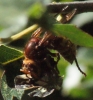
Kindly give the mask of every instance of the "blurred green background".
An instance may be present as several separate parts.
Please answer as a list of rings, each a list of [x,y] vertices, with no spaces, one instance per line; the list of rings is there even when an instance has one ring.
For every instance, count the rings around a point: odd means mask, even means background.
[[[78,46],[77,51],[77,59],[80,67],[87,75],[85,78],[79,71],[74,63],[71,65],[66,61],[62,58],[59,62],[58,67],[61,73],[61,74],[64,78],[62,88],[62,95],[65,99],[66,100],[93,100],[93,95],[92,97],[93,91],[93,48],[89,48],[83,47]],[[28,14],[28,11],[30,6],[33,2],[33,0],[1,0],[0,3],[0,38],[3,38],[10,37],[10,36],[19,32],[27,27],[29,27],[31,24],[30,18]],[[76,25],[78,27],[84,31],[89,33],[89,34],[93,35],[93,13],[91,12],[87,12],[89,13],[84,13],[76,15],[74,17],[69,23]],[[28,34],[27,36],[8,45],[22,50],[26,42],[29,38]],[[75,0],[40,0],[41,2],[45,2],[47,3],[55,1],[58,2],[66,2],[77,1]],[[1,76],[2,70],[0,70],[0,78]],[[2,97],[0,97],[0,100],[3,100]],[[83,0],[77,0],[80,1],[85,1]],[[85,41],[89,42],[86,40],[85,40]],[[90,0],[85,0],[88,1]]]

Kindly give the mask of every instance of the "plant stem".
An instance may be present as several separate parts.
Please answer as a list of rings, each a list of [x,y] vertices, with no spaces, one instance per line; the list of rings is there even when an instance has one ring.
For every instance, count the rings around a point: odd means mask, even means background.
[[[12,41],[19,39],[25,35],[26,35],[31,32],[33,32],[36,28],[37,30],[38,25],[36,24],[33,25],[22,31],[12,36],[11,35],[11,40],[14,40]]]
[[[47,5],[48,10],[52,13],[60,13],[64,7],[68,6],[68,8],[62,12],[64,14],[69,12],[75,8],[77,9],[77,13],[89,12],[93,12],[93,1],[79,1],[75,2],[69,2],[55,3],[51,3]]]
[[[38,26],[39,25],[35,24],[26,29],[8,38],[0,38],[0,44],[9,43],[18,39],[19,39],[24,36],[32,32],[38,28]]]

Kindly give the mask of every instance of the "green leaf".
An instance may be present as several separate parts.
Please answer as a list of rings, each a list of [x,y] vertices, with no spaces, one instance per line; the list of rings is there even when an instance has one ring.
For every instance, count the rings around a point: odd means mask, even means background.
[[[34,2],[33,6],[32,4],[31,7],[29,9],[29,13],[28,11],[29,15],[30,17],[31,15],[31,18],[36,20],[41,18],[42,16],[46,11],[46,5],[50,3],[52,1],[50,0],[33,0]],[[38,6],[37,7],[37,5],[38,5]]]
[[[37,3],[33,4],[29,10],[29,14],[33,20],[34,19],[37,20],[41,18],[45,11],[46,10],[44,5],[42,3],[38,2],[35,2]],[[38,5],[38,6],[37,7],[37,5]]]
[[[0,63],[5,65],[6,64],[17,60],[23,57],[23,52],[19,50],[13,48],[3,45],[1,45],[0,48]]]
[[[64,58],[61,57],[61,60],[60,58],[59,62],[57,66],[58,66],[59,74],[61,76],[65,75],[66,73],[66,69],[68,65],[68,63],[65,59],[64,61]]]
[[[45,5],[48,3],[40,2],[35,2],[37,3],[33,4],[29,10],[29,14],[28,14],[30,18],[33,23],[37,23],[38,25],[48,30],[49,29],[51,28],[52,24],[56,22],[55,18],[53,17],[55,16],[49,15],[49,11],[48,13],[47,9]],[[38,5],[38,6],[37,7],[37,5]]]
[[[14,97],[17,97],[18,100],[21,100],[23,93],[24,95],[24,90],[23,89],[19,89],[11,88],[7,85],[6,76],[4,75],[2,76],[1,85],[1,92],[4,99],[5,100],[13,100]]]
[[[55,33],[58,35],[60,35],[64,36],[68,38],[74,43],[77,45],[89,47],[93,47],[93,37],[86,33],[82,31],[73,25],[69,24],[54,24],[53,31]]]

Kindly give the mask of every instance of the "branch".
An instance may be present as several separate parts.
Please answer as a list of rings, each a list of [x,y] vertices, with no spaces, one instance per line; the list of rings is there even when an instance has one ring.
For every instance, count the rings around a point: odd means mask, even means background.
[[[26,29],[8,38],[0,38],[0,45],[3,44],[9,43],[18,39],[19,39],[24,36],[32,32],[38,28],[38,26],[39,25],[35,24]]]
[[[47,5],[48,10],[52,13],[60,13],[64,7],[68,6],[68,7],[65,11],[61,12],[64,14],[69,12],[75,8],[77,9],[77,13],[89,12],[93,12],[93,1],[78,1],[76,2],[69,2],[55,3],[51,3]]]

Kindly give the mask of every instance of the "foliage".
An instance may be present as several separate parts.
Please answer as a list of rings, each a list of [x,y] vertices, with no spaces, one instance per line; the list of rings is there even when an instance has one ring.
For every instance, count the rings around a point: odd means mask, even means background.
[[[56,24],[56,25],[55,24],[53,29],[54,29],[54,33],[62,35],[70,39],[70,40],[77,45],[80,45],[80,46],[93,47],[93,37],[88,34],[78,29],[74,25],[66,24],[65,25],[60,25],[60,24],[58,25]],[[86,39],[87,41],[85,41]],[[87,41],[89,41],[87,42]]]
[[[46,29],[49,29],[54,34],[58,36],[62,36],[66,37],[71,40],[74,44],[81,46],[89,47],[93,47],[93,37],[92,37],[88,34],[83,31],[82,31],[75,26],[76,25],[68,24],[61,24],[57,22],[56,22],[54,17],[49,15],[45,6],[46,3],[42,4],[38,3],[38,7],[37,4],[36,2],[36,4],[32,4],[30,8],[29,9],[29,17],[32,17],[31,21],[34,22],[36,22],[41,26]],[[23,51],[7,46],[3,45],[0,45],[0,65],[1,70],[3,65],[4,70],[8,69],[9,71],[11,65],[15,65],[17,60],[18,61],[20,60],[24,57],[23,52]],[[7,74],[4,73],[4,71],[2,71],[1,86],[1,91],[3,96],[5,100],[12,100],[16,99],[13,97],[15,97],[19,100],[21,100],[24,95],[26,90],[27,89],[19,89],[19,90],[13,87],[8,86],[7,81]],[[76,88],[71,91],[71,96],[75,98],[77,97],[78,98],[80,97],[85,98],[89,98],[84,94],[88,94],[90,93],[86,91],[93,86],[91,84],[93,81],[90,77],[90,79],[87,78],[85,82],[83,79],[81,86]],[[59,63],[58,66],[60,73],[61,76],[65,74],[66,74],[66,67],[68,64],[68,62],[64,61],[63,58],[62,59]],[[89,71],[88,73],[92,78],[91,71],[92,70],[88,70]],[[92,65],[88,65],[87,63],[87,66],[91,66],[89,67],[92,69]],[[88,56],[85,56],[82,58],[88,58]],[[89,84],[89,86],[88,88],[87,85],[88,84]],[[19,76],[19,73],[15,73],[18,74]],[[90,55],[93,55],[93,54],[90,54]],[[44,22],[41,21],[43,20]],[[9,66],[7,65],[10,64]],[[16,68],[18,67],[17,65]],[[89,52],[91,51],[87,51]],[[90,60],[90,56],[89,57]],[[86,62],[85,60],[84,62]],[[13,72],[12,74],[14,74]],[[91,82],[89,83],[87,82]],[[81,94],[80,92],[81,90]],[[12,80],[13,82],[13,79]],[[84,89],[86,90],[83,90]]]
[[[18,100],[20,100],[22,96],[20,95],[23,95],[24,91],[21,89],[19,90],[14,88],[10,88],[7,84],[6,80],[6,76],[4,75],[3,75],[1,83],[1,91],[3,95],[4,99],[5,100],[13,100],[14,97],[17,97]]]
[[[1,51],[0,56],[0,63],[4,65],[15,61],[23,57],[23,52],[19,50],[6,46],[5,45],[1,45],[0,48],[0,53]]]

